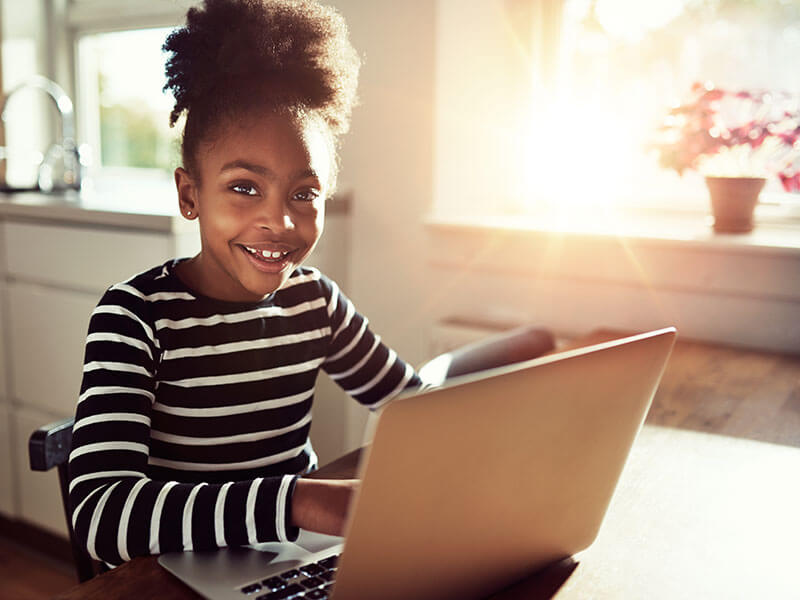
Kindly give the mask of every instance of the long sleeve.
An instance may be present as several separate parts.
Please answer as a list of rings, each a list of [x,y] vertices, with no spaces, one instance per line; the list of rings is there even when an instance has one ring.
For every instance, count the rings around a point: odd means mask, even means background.
[[[309,440],[315,383],[321,367],[357,400],[373,409],[420,382],[418,376],[370,331],[367,322],[332,282],[314,269],[300,267],[280,290],[256,303],[230,303],[201,296],[185,286],[173,272],[179,258],[108,289],[91,317],[70,459],[70,500],[75,534],[93,557],[115,565],[134,556],[296,539],[299,530],[291,526],[291,498],[297,477],[316,467],[316,458]]]
[[[373,409],[381,407],[403,391],[421,387],[422,383],[412,367],[399,358],[396,353],[382,342],[380,337],[370,330],[368,320],[356,310],[353,304],[340,290],[335,282],[323,277],[322,282],[327,300],[327,310],[331,325],[331,339],[327,356],[322,366],[332,379],[357,401]]]
[[[78,538],[93,557],[116,565],[135,556],[171,551],[197,550],[295,538],[298,532],[289,526],[288,507],[296,475],[277,475],[230,481],[185,483],[150,478],[151,422],[158,385],[156,374],[162,358],[154,320],[150,314],[155,295],[147,296],[133,287],[122,284],[110,288],[92,314],[87,340],[83,378],[73,433],[73,446],[70,458],[70,498],[73,526]]]

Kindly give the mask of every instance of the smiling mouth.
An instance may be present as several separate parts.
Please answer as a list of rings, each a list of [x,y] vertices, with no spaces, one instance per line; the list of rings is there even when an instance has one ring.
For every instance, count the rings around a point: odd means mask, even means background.
[[[254,258],[267,263],[280,263],[286,260],[289,255],[292,254],[293,250],[288,250],[284,251],[278,250],[262,250],[243,245],[242,248]]]

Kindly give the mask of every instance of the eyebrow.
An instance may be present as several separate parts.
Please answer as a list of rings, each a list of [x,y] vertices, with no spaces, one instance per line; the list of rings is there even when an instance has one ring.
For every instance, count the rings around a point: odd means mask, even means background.
[[[247,170],[270,179],[277,179],[275,172],[265,166],[249,162],[242,159],[237,159],[224,164],[221,169],[221,172],[232,170],[239,168]],[[293,174],[292,180],[304,179],[309,177],[320,178],[314,170],[310,169],[301,169]]]
[[[223,172],[236,169],[238,168],[248,170],[257,174],[273,179],[277,178],[276,174],[270,169],[264,166],[246,161],[242,159],[238,159],[229,162],[223,165],[220,172]]]

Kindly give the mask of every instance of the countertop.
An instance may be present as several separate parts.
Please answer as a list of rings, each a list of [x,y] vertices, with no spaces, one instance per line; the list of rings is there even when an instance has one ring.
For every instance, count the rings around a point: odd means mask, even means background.
[[[165,233],[180,233],[195,230],[196,222],[187,220],[179,215],[174,189],[165,192],[146,197],[117,194],[104,194],[88,191],[47,194],[35,191],[13,192],[0,192],[0,219],[11,218],[32,221],[133,229]],[[342,193],[330,198],[326,207],[328,215],[344,216],[349,212],[350,193]]]
[[[90,192],[70,192],[51,194],[32,191],[9,193],[0,191],[0,219],[10,218],[60,223],[102,226],[170,233],[176,233],[193,229],[195,225],[178,214],[178,207],[175,198],[170,203],[166,198],[150,199],[145,202],[126,202],[111,197]]]

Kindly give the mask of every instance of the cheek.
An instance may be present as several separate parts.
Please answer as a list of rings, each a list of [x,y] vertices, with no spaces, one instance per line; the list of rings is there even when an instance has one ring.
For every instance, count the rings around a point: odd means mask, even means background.
[[[318,237],[323,231],[325,214],[323,205],[322,207],[310,206],[304,207],[296,211],[292,218],[298,231],[307,239],[311,237]]]
[[[320,209],[317,214],[314,221],[314,226],[316,230],[316,235],[318,239],[323,233],[325,222],[325,217],[324,204],[322,209]]]
[[[217,244],[224,244],[238,235],[243,227],[246,220],[240,212],[232,209],[222,209],[216,208],[212,214],[200,214],[200,226],[205,238],[211,242]]]

